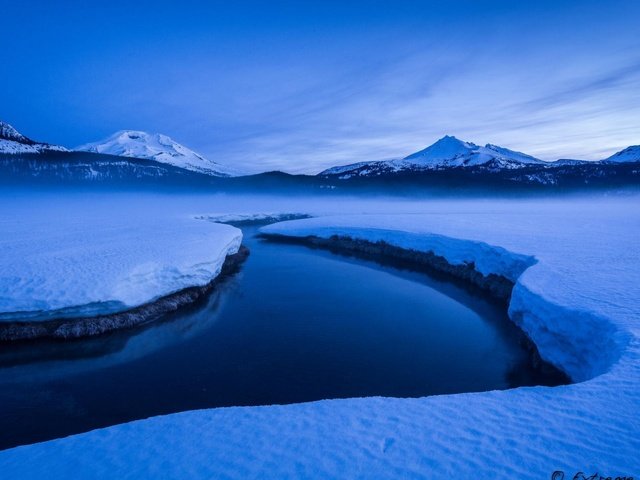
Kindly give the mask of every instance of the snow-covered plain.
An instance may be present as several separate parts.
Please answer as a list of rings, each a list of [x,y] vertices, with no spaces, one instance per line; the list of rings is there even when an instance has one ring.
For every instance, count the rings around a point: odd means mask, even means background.
[[[56,216],[38,215],[25,216],[3,209],[0,213],[0,248],[2,263],[0,274],[0,321],[23,320],[38,320],[112,313],[135,307],[188,287],[205,285],[218,275],[226,255],[236,253],[242,238],[240,230],[229,226],[197,221],[187,215],[156,215],[118,208],[106,209],[97,215],[79,201],[74,212],[60,212]]]
[[[433,250],[453,262],[472,261],[484,272],[500,273],[517,281],[509,315],[531,334],[543,356],[566,370],[578,383],[554,388],[540,387],[415,399],[371,398],[321,401],[298,405],[216,409],[181,413],[129,423],[62,439],[0,452],[0,471],[8,478],[493,478],[548,478],[559,469],[572,479],[576,473],[637,477],[640,472],[640,301],[640,213],[638,197],[592,199],[469,201],[364,201],[358,200],[296,201],[296,210],[325,216],[318,218],[292,221],[265,227],[266,232],[300,236],[337,234],[372,240],[380,239],[406,247]],[[224,207],[221,197],[148,203],[166,215],[214,211],[243,212],[281,209],[287,199],[232,199]]]

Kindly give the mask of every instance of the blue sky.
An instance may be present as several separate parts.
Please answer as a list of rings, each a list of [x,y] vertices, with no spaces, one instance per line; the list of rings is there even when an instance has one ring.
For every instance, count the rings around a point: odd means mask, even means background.
[[[99,7],[89,2],[20,2],[0,0],[2,53],[0,83],[0,117],[30,137],[71,147],[102,138],[122,128],[164,133],[213,160],[250,172],[276,169],[314,173],[332,165],[404,156],[428,145],[447,133],[477,143],[494,143],[548,159],[564,157],[598,159],[640,141],[640,37],[637,26],[640,3],[634,0],[529,2],[504,1],[236,2],[109,2]]]

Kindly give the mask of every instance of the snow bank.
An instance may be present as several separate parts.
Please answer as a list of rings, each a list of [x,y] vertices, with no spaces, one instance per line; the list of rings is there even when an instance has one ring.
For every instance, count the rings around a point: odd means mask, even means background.
[[[37,220],[16,216],[1,218],[0,247],[2,254],[2,268],[0,272],[0,321],[29,320],[33,321],[114,313],[135,307],[189,287],[205,285],[217,276],[227,255],[237,252],[241,242],[241,232],[234,227],[195,220],[185,215],[163,218],[157,215],[122,215],[121,211],[117,211],[92,217],[90,212],[77,212]]]
[[[542,356],[562,369],[578,382],[604,372],[618,358],[627,338],[608,317],[600,302],[593,305],[596,310],[585,308],[585,293],[590,289],[602,291],[606,286],[592,273],[596,266],[590,258],[581,259],[576,241],[588,243],[587,235],[599,237],[596,232],[568,229],[563,215],[549,218],[548,213],[543,221],[531,223],[531,217],[505,219],[489,215],[451,219],[446,215],[428,215],[384,216],[350,216],[328,217],[280,223],[264,227],[260,230],[265,234],[300,237],[315,236],[323,238],[345,237],[375,242],[382,241],[401,248],[423,252],[432,252],[454,265],[471,264],[483,275],[495,274],[500,275],[516,283],[509,308],[511,318],[525,330],[538,346]],[[619,243],[608,248],[597,241],[596,246],[600,254],[620,256]],[[632,239],[637,227],[631,224],[626,238]],[[633,241],[629,240],[628,256],[633,257]],[[568,231],[569,238],[562,240],[561,234]],[[609,225],[619,231],[623,225]],[[618,292],[610,292],[609,302]],[[536,256],[520,252],[536,252]],[[616,218],[622,223],[626,219]]]
[[[540,387],[413,399],[373,398],[324,401],[294,405],[193,411],[129,423],[58,440],[0,452],[0,469],[7,478],[463,478],[551,478],[553,471],[564,471],[567,479],[576,474],[637,477],[640,472],[640,389],[637,382],[640,375],[640,262],[637,241],[640,236],[640,212],[634,198],[613,208],[605,203],[541,207],[532,203],[525,211],[505,205],[473,207],[438,205],[439,213],[337,216],[293,221],[264,227],[265,232],[294,236],[339,234],[372,240],[382,239],[412,248],[435,249],[454,263],[474,261],[481,270],[511,276],[516,282],[509,313],[534,339],[543,355],[583,382],[555,388]]]

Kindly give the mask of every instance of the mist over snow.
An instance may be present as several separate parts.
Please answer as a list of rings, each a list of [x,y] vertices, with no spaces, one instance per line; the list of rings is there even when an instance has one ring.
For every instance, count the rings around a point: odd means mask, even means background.
[[[636,248],[640,225],[637,195],[584,195],[558,198],[498,199],[402,199],[351,197],[298,197],[294,211],[317,217],[272,224],[263,231],[282,235],[330,237],[340,235],[425,251],[432,250],[454,264],[473,262],[481,272],[505,275],[516,282],[509,306],[509,316],[531,336],[543,357],[566,371],[576,383],[550,388],[541,386],[465,394],[410,398],[371,397],[270,406],[205,409],[160,416],[0,452],[1,471],[10,478],[103,478],[152,476],[206,478],[256,478],[268,471],[272,477],[363,478],[362,472],[376,472],[378,478],[418,477],[433,471],[451,471],[463,478],[547,477],[557,470],[621,475],[638,470],[640,392],[637,387],[640,266]],[[237,229],[203,220],[224,213],[235,219],[292,212],[292,199],[288,196],[196,194],[153,194],[138,192],[44,192],[16,190],[2,193],[0,242],[12,260],[0,279],[3,301],[30,286],[15,282],[15,267],[31,269],[37,293],[73,293],[59,267],[59,257],[79,255],[80,265],[67,265],[72,276],[81,275],[90,291],[97,277],[103,286],[119,272],[144,282],[125,283],[122,293],[134,296],[141,291],[134,285],[161,286],[158,281],[171,276],[184,261],[193,268],[186,276],[203,274],[201,259],[216,258],[224,251],[222,239],[237,240]],[[50,248],[32,248],[44,241],[41,232],[46,232]],[[144,346],[136,345],[128,355],[144,355]],[[91,246],[99,246],[97,258],[92,258]],[[20,265],[19,256],[25,255],[30,264]],[[109,267],[96,271],[95,264]]]
[[[167,1],[49,2],[27,0],[1,3],[0,148],[0,344],[0,426],[0,479],[269,478],[554,478],[638,478],[640,469],[640,2],[631,0],[535,1],[479,0],[364,2]],[[431,387],[431,377],[418,377],[416,351],[438,357],[446,368],[424,368],[438,385],[457,369],[479,387],[435,391],[395,390],[399,380]],[[488,306],[459,305],[475,315],[456,327],[436,304],[415,285],[433,267],[444,306],[458,302],[452,287]],[[405,332],[403,325],[423,326],[423,306],[452,335],[468,342],[449,346],[435,335]],[[519,350],[514,366],[477,327],[480,321],[509,327],[503,339]],[[498,383],[477,383],[481,376],[454,361],[487,341],[470,366],[499,365]],[[386,388],[367,391],[335,353],[342,349]],[[289,396],[254,396],[275,391],[256,366],[266,366]],[[341,395],[315,390],[325,378],[356,388]],[[291,365],[310,382],[291,381],[281,374]],[[230,367],[221,381],[202,383],[226,362]],[[226,293],[242,301],[224,315]],[[58,343],[91,334],[93,343]],[[300,356],[277,356],[278,343]],[[363,324],[348,323],[359,304]],[[244,401],[228,396],[235,381]],[[415,350],[402,348],[401,336],[411,340]],[[373,347],[355,344],[369,334]],[[385,350],[408,365],[395,366]],[[331,276],[315,268],[326,260]],[[495,323],[482,313],[495,308]]]

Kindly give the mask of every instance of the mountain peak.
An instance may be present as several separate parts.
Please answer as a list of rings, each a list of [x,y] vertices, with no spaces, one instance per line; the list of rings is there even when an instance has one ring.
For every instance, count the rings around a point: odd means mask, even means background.
[[[76,150],[120,156],[153,160],[161,163],[165,163],[185,169],[216,176],[228,176],[229,172],[222,166],[206,158],[172,139],[167,135],[136,130],[120,130],[100,141],[79,146]]]
[[[446,135],[427,148],[405,157],[405,160],[421,159],[431,163],[455,158],[468,153],[475,148],[477,148],[477,145],[460,140],[454,136]]]
[[[13,126],[5,122],[0,120],[0,139],[12,141],[20,143],[27,145],[32,145],[36,143],[32,140],[19,133]]]
[[[376,175],[379,171],[390,172],[467,167],[471,167],[483,165],[491,169],[513,169],[532,164],[544,164],[541,160],[529,155],[492,144],[488,144],[483,147],[470,142],[463,141],[452,135],[445,135],[428,147],[399,160],[368,162],[330,168],[322,172],[323,175],[342,175],[346,178],[355,174],[359,176]]]
[[[443,143],[452,143],[450,142],[465,143],[463,141],[452,135],[445,135],[435,142],[434,144]]]
[[[445,135],[435,142],[428,148],[436,146],[462,146],[466,147],[475,146],[475,144],[458,139],[456,136],[450,135]]]
[[[609,157],[604,160],[606,162],[614,162],[618,163],[625,162],[640,162],[640,145],[634,145],[626,148],[616,153]]]
[[[112,137],[127,137],[130,139],[135,140],[142,137],[150,135],[147,132],[134,130],[119,130],[112,135]]]
[[[13,126],[6,122],[0,120],[0,153],[16,154],[27,153],[41,153],[47,151],[68,151],[63,147],[34,141],[18,132]]]

